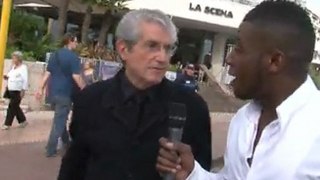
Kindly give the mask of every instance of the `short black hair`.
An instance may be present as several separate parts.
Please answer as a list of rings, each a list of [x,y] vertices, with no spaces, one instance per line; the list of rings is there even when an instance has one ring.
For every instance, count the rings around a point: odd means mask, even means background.
[[[315,33],[313,25],[307,11],[303,8],[297,4],[293,2],[284,0],[266,0],[259,4],[246,15],[243,22],[249,22],[259,27],[264,28],[271,29],[271,36],[275,36],[271,39],[277,41],[272,43],[287,56],[286,57],[293,63],[289,63],[295,68],[296,72],[305,73],[307,72],[309,63],[312,62],[315,43]]]

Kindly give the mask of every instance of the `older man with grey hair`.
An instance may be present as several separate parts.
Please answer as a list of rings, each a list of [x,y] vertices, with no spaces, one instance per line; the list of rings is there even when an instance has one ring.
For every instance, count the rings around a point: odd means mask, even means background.
[[[58,180],[122,180],[126,179],[139,180],[161,180],[160,176],[155,169],[157,153],[159,149],[158,140],[161,136],[167,136],[169,123],[169,104],[174,103],[185,104],[187,111],[186,120],[182,137],[182,141],[191,145],[196,158],[203,167],[209,170],[211,158],[210,120],[207,105],[200,96],[193,92],[185,92],[183,88],[170,82],[164,78],[171,57],[175,51],[175,44],[177,40],[177,29],[169,17],[160,11],[143,9],[131,11],[124,16],[117,27],[116,34],[117,39],[116,47],[119,54],[124,63],[124,67],[114,78],[94,84],[84,89],[74,103],[73,116],[70,132],[72,139],[72,144],[63,158]]]

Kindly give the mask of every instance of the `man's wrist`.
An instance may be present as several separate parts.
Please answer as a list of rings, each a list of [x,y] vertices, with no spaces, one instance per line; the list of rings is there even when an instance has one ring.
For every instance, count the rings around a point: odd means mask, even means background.
[[[200,165],[195,161],[193,161],[193,169],[192,167],[191,171],[188,172],[188,176],[186,180],[192,180],[195,176],[196,178],[197,169],[199,169]]]

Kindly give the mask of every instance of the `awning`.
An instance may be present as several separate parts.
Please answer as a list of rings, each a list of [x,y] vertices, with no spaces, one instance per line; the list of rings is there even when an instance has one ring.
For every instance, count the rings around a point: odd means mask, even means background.
[[[53,7],[51,5],[47,4],[32,3],[25,3],[21,4],[15,4],[14,7],[31,7],[35,8],[48,7]]]

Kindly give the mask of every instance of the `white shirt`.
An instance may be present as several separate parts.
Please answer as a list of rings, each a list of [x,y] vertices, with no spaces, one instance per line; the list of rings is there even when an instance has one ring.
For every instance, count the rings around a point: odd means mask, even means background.
[[[320,93],[309,76],[306,81],[290,96],[276,108],[278,118],[264,128],[253,157],[251,168],[247,165],[247,159],[252,155],[255,136],[257,132],[258,119],[259,119],[261,110],[260,106],[254,102],[249,103],[239,110],[230,123],[225,154],[224,158],[225,162],[224,168],[218,174],[206,172],[196,161],[192,173],[189,175],[188,180],[320,180]]]
[[[8,79],[8,83],[7,83],[9,91],[17,91],[26,90],[28,87],[28,73],[27,66],[23,64],[19,65],[21,66],[14,68],[13,66],[12,68],[7,75],[9,77]]]

